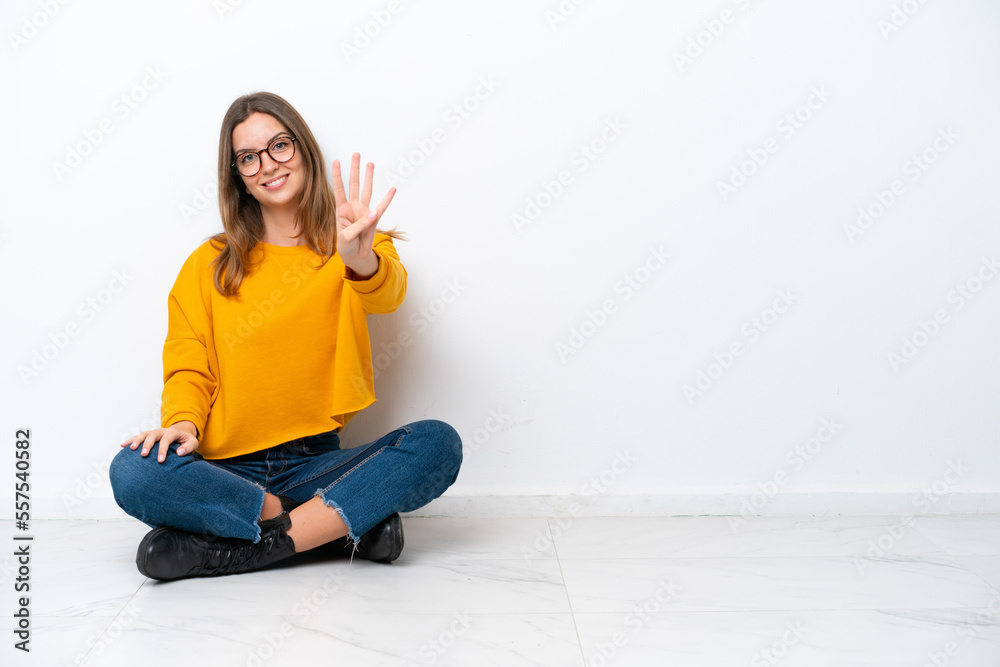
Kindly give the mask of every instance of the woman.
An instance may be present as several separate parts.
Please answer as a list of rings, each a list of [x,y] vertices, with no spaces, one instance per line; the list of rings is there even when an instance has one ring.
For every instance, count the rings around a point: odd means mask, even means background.
[[[160,427],[126,439],[109,468],[115,499],[125,511],[153,528],[138,545],[137,567],[146,576],[162,580],[248,572],[319,546],[337,552],[349,547],[362,558],[391,563],[404,547],[400,512],[418,509],[443,493],[456,479],[462,460],[462,442],[453,428],[435,419],[409,423],[365,446],[341,450],[338,433],[353,416],[376,400],[366,315],[395,312],[405,297],[407,275],[392,242],[399,234],[375,228],[395,194],[395,187],[370,211],[374,165],[368,162],[363,190],[359,191],[360,154],[353,154],[347,194],[337,160],[332,164],[332,192],[318,144],[301,116],[282,97],[262,92],[244,96],[233,102],[222,123],[219,156],[219,199],[224,232],[207,240],[188,257],[169,295]]]

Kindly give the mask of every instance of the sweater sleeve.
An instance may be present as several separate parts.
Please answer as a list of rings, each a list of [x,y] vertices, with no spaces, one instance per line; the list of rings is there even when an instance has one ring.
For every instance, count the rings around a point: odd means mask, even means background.
[[[402,303],[405,297],[407,282],[407,273],[399,258],[391,237],[383,234],[376,234],[373,250],[379,258],[379,267],[374,275],[365,280],[355,280],[351,271],[345,266],[344,281],[359,297],[366,311],[375,314],[386,314],[394,312]]]
[[[201,285],[202,273],[195,252],[189,257],[182,268],[168,296],[168,331],[163,351],[164,386],[162,394],[161,424],[164,428],[183,420],[194,422],[200,439],[204,434],[208,415],[218,382],[209,362],[209,351],[211,322],[202,295]]]

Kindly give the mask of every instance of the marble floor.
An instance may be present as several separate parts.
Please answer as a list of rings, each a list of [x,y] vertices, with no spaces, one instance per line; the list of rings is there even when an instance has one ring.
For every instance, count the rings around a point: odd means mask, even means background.
[[[747,666],[1000,667],[1000,515],[960,515],[902,519],[893,516],[751,517],[737,525],[728,517],[458,519],[405,517],[406,549],[393,565],[298,557],[298,562],[244,575],[165,582],[148,581],[135,569],[135,548],[148,528],[134,520],[33,522],[30,577],[31,653],[14,650],[17,565],[8,547],[0,561],[2,665],[245,667],[304,665],[566,666]],[[2,521],[5,543],[13,546],[11,521]]]

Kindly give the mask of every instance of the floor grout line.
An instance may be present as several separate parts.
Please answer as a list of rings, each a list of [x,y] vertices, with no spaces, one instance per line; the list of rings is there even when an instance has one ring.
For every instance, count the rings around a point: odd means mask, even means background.
[[[547,516],[546,521],[546,528],[549,534],[556,562],[558,566],[561,579],[566,597],[570,615],[577,640],[581,659],[581,664],[586,666],[586,656],[576,619],[575,612],[568,591],[568,586],[558,553],[549,518]]]

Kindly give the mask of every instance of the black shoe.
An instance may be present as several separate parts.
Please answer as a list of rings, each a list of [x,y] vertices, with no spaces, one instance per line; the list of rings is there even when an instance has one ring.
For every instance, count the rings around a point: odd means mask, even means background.
[[[404,543],[402,522],[398,513],[394,513],[362,535],[355,551],[348,538],[345,548],[351,551],[359,557],[372,561],[388,563],[397,559],[403,549]]]
[[[372,561],[389,563],[397,559],[403,549],[404,543],[402,522],[398,513],[394,513],[362,535],[358,543],[356,552],[359,557]]]
[[[206,577],[242,573],[260,569],[295,554],[294,543],[285,531],[292,526],[288,513],[283,513],[277,517],[261,522],[261,536],[258,542],[236,538],[227,538],[191,533],[168,527],[155,528],[144,537],[139,546],[136,561],[138,569],[144,576],[161,580],[171,580],[190,577]]]
[[[404,544],[402,521],[398,513],[394,513],[362,535],[355,550],[354,546],[349,537],[342,537],[319,547],[323,553],[337,556],[346,555],[354,555],[371,561],[389,563],[397,559],[402,551]]]

